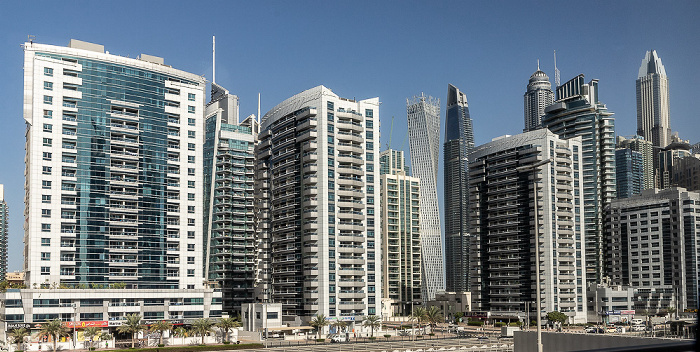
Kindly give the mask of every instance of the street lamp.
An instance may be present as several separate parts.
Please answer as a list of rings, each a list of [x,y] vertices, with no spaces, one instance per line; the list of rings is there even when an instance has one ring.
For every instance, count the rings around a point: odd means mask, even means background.
[[[533,185],[535,205],[534,208],[534,232],[535,238],[536,280],[536,304],[537,316],[536,314],[537,322],[537,352],[543,352],[541,333],[541,300],[540,277],[540,264],[539,241],[538,211],[537,182],[537,172],[539,171],[539,167],[551,163],[552,160],[549,158],[533,164],[516,168],[516,172],[525,172],[532,171],[533,175]]]
[[[73,335],[72,337],[74,350],[77,350],[77,342],[76,327],[78,319],[77,316],[77,304],[73,302],[72,306],[74,314],[73,315]]]

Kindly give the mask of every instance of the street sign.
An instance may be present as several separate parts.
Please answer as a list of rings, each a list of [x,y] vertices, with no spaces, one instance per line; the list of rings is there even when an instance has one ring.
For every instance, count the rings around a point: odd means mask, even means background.
[[[7,331],[23,328],[25,329],[29,329],[31,328],[31,324],[29,323],[7,323]]]

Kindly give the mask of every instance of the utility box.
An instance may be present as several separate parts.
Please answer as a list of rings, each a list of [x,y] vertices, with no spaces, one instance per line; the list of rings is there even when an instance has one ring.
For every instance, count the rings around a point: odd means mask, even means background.
[[[505,326],[501,327],[501,337],[513,337],[514,335],[514,331],[519,331],[520,329],[519,327],[515,326]]]

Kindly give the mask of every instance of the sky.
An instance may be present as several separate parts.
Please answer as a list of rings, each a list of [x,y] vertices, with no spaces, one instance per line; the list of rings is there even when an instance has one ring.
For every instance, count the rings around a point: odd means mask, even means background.
[[[563,83],[581,73],[600,81],[599,98],[614,115],[617,135],[627,136],[636,134],[635,80],[646,50],[657,50],[669,76],[672,130],[692,143],[700,142],[699,115],[696,108],[700,92],[695,86],[700,80],[700,27],[696,24],[700,1],[356,1],[60,1],[0,1],[0,105],[0,183],[5,185],[5,199],[10,206],[9,271],[22,270],[24,183],[23,57],[22,43],[32,34],[36,43],[66,46],[71,38],[104,45],[110,53],[134,58],[143,53],[163,57],[168,65],[212,79],[212,35],[216,36],[216,82],[240,97],[241,118],[257,112],[257,97],[260,92],[262,114],[290,96],[322,84],[342,97],[362,99],[378,97],[382,103],[380,110],[382,150],[390,141],[393,149],[409,150],[406,134],[406,99],[423,93],[440,99],[443,126],[448,82],[467,94],[477,146],[501,135],[523,132],[523,97],[529,77],[537,68],[537,59],[554,84],[553,50],[557,51],[557,63]],[[438,196],[442,198],[442,173],[440,169]]]

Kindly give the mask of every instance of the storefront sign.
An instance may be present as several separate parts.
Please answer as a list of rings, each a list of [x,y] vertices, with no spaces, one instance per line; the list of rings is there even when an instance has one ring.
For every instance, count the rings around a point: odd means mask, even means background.
[[[620,315],[621,313],[621,311],[619,310],[609,310],[611,311],[606,311],[605,314],[608,315]]]
[[[25,329],[29,329],[31,328],[31,324],[27,323],[7,323],[7,331],[23,328]]]
[[[63,325],[70,328],[76,328],[97,327],[107,327],[109,326],[108,321],[81,321],[79,322],[63,322]]]
[[[490,312],[472,311],[470,312],[466,312],[464,313],[464,317],[471,318],[476,318],[485,319],[489,318],[490,314]]]
[[[625,315],[633,315],[635,314],[635,310],[622,310],[621,309],[620,314]]]
[[[114,327],[123,325],[123,321],[117,320],[115,321],[109,321],[108,324],[109,327]]]

